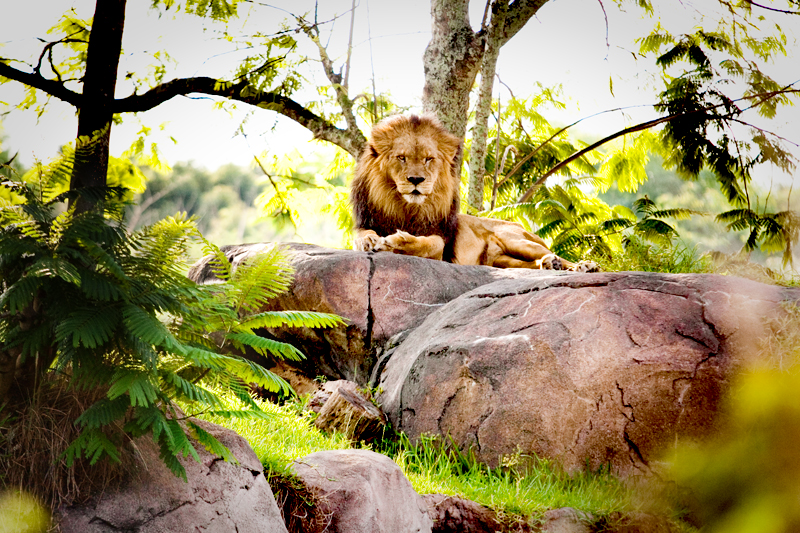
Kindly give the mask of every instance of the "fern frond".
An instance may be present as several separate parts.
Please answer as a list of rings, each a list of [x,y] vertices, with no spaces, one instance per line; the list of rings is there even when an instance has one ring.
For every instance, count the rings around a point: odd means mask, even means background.
[[[8,308],[10,313],[15,314],[21,312],[32,304],[35,295],[42,285],[41,278],[31,276],[27,277],[23,277],[14,283],[4,291],[0,297],[0,308]]]
[[[219,396],[204,388],[183,378],[175,372],[162,372],[161,378],[165,384],[169,387],[177,391],[187,400],[191,402],[197,402],[215,409],[223,407],[223,404]]]
[[[159,395],[156,387],[148,373],[126,368],[122,368],[116,371],[107,395],[111,400],[115,399],[125,395],[129,396],[130,405],[144,407],[154,404]]]
[[[65,462],[68,467],[72,466],[75,460],[81,457],[86,457],[92,466],[105,456],[114,462],[120,462],[120,456],[116,446],[100,428],[83,430],[80,434],[68,447],[64,452]]]
[[[231,280],[237,288],[236,297],[233,303],[233,308],[242,311],[252,311],[264,305],[267,301],[289,289],[293,270],[285,253],[277,246],[269,250],[251,257],[233,273]]]
[[[253,329],[264,328],[275,328],[283,326],[296,327],[323,328],[330,328],[345,324],[345,321],[340,316],[332,314],[308,311],[268,311],[249,316],[238,325],[251,333]]]
[[[262,355],[272,355],[282,359],[288,359],[294,361],[299,361],[305,359],[305,356],[296,348],[290,344],[270,339],[249,333],[237,332],[227,334],[225,338],[229,340],[239,347],[249,346]]]
[[[73,309],[68,317],[59,322],[55,329],[57,342],[67,342],[71,337],[71,343],[73,347],[83,346],[89,348],[96,348],[109,341],[112,337],[120,319],[119,310],[113,306],[99,306],[95,307]]]
[[[159,321],[153,314],[147,312],[138,306],[131,304],[125,304],[122,308],[122,320],[123,324],[132,335],[139,338],[152,345],[173,347],[178,344],[164,324]]]
[[[222,458],[226,461],[232,463],[239,463],[230,450],[217,439],[200,426],[192,421],[187,419],[187,425],[192,434],[199,443],[204,446],[207,451],[214,455]]]
[[[81,280],[80,274],[77,268],[69,262],[57,257],[40,257],[27,271],[27,275],[42,277],[49,277],[56,276],[73,285],[80,286]]]
[[[110,424],[124,416],[131,405],[124,396],[120,396],[116,398],[104,398],[93,404],[76,419],[75,423],[88,429],[96,429]]]

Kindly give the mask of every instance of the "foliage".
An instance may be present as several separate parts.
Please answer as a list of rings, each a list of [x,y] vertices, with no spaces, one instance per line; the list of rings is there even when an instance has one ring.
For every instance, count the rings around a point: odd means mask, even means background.
[[[661,149],[667,168],[676,168],[685,179],[695,179],[705,167],[712,171],[719,187],[733,208],[718,215],[717,220],[734,230],[750,229],[743,249],[750,251],[760,246],[765,252],[784,251],[783,266],[791,262],[792,248],[799,235],[797,215],[789,211],[759,213],[750,196],[752,168],[761,163],[769,163],[786,172],[791,172],[796,166],[796,159],[782,147],[781,139],[761,129],[752,128],[747,141],[735,132],[738,125],[748,125],[739,117],[754,107],[762,117],[774,118],[779,105],[791,104],[785,87],[760,70],[755,60],[749,59],[746,51],[763,61],[785,52],[786,36],[781,32],[760,38],[752,37],[744,30],[743,37],[738,36],[736,25],[729,29],[722,27],[712,32],[701,29],[676,37],[660,28],[640,41],[642,54],[657,54],[656,63],[663,68],[665,89],[660,94],[656,110],[674,118],[666,122],[660,136]],[[743,86],[743,97],[737,99],[723,92],[722,78],[734,82],[727,85],[735,87]],[[677,69],[679,74],[667,74]]]
[[[491,217],[516,220],[543,238],[551,239],[551,249],[557,254],[574,261],[585,258],[591,258],[610,266],[615,259],[627,253],[628,245],[633,241],[648,241],[669,247],[677,235],[675,228],[663,219],[686,218],[698,213],[688,209],[679,208],[661,209],[645,195],[634,203],[632,210],[623,205],[610,206],[598,198],[586,194],[581,186],[583,179],[567,179],[563,185],[545,186],[540,187],[529,202],[499,207],[484,214]]]
[[[503,468],[491,469],[427,436],[416,444],[411,444],[406,436],[387,433],[374,451],[393,457],[418,493],[440,493],[456,495],[473,500],[497,510],[508,517],[538,515],[550,508],[568,506],[600,515],[632,508],[631,493],[617,480],[605,471],[568,475],[548,461],[534,461],[527,471],[515,462],[524,458],[507,457]],[[292,475],[288,466],[292,461],[317,451],[349,448],[353,446],[344,435],[337,433],[326,435],[313,426],[313,413],[303,410],[302,405],[289,403],[279,406],[265,402],[259,402],[262,409],[271,414],[270,418],[256,425],[241,420],[206,417],[211,421],[219,423],[246,437],[264,466],[268,477],[281,477],[280,490],[290,490],[284,480]]]
[[[325,435],[313,425],[314,412],[303,410],[301,403],[288,402],[280,405],[260,400],[256,400],[262,410],[271,416],[256,424],[241,419],[227,419],[210,415],[201,415],[203,419],[220,424],[236,432],[246,438],[267,471],[272,474],[292,475],[288,467],[293,460],[321,450],[348,449],[352,444],[345,435],[337,433],[330,435]]]
[[[649,131],[623,137],[604,154],[590,151],[568,164],[562,163],[573,158],[578,149],[566,138],[566,128],[557,129],[550,125],[542,113],[546,106],[561,107],[553,90],[543,90],[539,95],[526,101],[511,99],[499,117],[495,130],[495,147],[486,157],[486,168],[493,176],[485,189],[485,198],[493,207],[483,215],[515,220],[541,236],[552,240],[551,249],[569,259],[593,258],[609,265],[620,258],[630,238],[643,239],[668,249],[679,234],[679,226],[666,220],[688,220],[705,212],[686,206],[685,200],[669,202],[679,207],[661,208],[645,194],[627,205],[609,205],[602,198],[623,199],[624,195],[607,193],[611,189],[631,193],[643,186],[654,172],[649,160],[662,161],[658,154],[664,150],[663,138]],[[759,247],[765,252],[782,252],[784,265],[791,263],[793,246],[800,235],[797,214],[789,208],[771,213],[766,202],[760,203],[754,186],[747,187],[747,207],[732,210],[725,202],[717,204],[720,214],[715,218],[733,232],[747,229],[749,234],[741,245],[747,252]],[[562,177],[560,181],[548,186],[543,183],[542,176],[551,174],[555,168]],[[519,199],[531,194],[530,198],[521,204]]]
[[[629,236],[624,245],[624,253],[614,255],[609,259],[599,261],[601,268],[606,271],[633,271],[679,273],[709,273],[714,271],[711,259],[708,255],[702,255],[698,253],[697,247],[689,248],[681,242],[659,245],[646,242],[635,236]]]
[[[207,250],[218,255],[217,274],[224,284],[199,287],[188,280],[183,272],[187,242],[199,235],[193,223],[185,218],[169,218],[130,234],[121,219],[120,188],[103,188],[104,196],[92,191],[73,190],[52,195],[69,174],[69,157],[64,162],[39,175],[35,183],[6,180],[2,185],[25,199],[25,203],[4,205],[0,211],[0,275],[2,282],[0,329],[3,355],[18,357],[20,367],[34,369],[26,379],[17,378],[18,399],[29,398],[46,372],[56,372],[76,388],[105,390],[105,397],[92,405],[75,422],[83,430],[66,452],[68,464],[82,456],[94,463],[104,457],[119,461],[119,448],[126,439],[150,433],[161,449],[161,457],[175,474],[186,475],[177,459],[179,455],[199,457],[185,430],[211,452],[230,460],[229,451],[174,407],[177,399],[194,409],[228,417],[262,418],[266,416],[248,394],[251,382],[270,391],[288,390],[286,383],[261,367],[235,354],[220,354],[212,333],[222,332],[222,343],[241,349],[246,345],[278,357],[302,357],[292,346],[254,336],[254,328],[284,324],[326,327],[339,323],[339,318],[313,313],[257,313],[263,302],[287,288],[292,268],[277,248],[231,273],[229,262],[214,246],[204,240]],[[99,208],[78,213],[73,207],[59,213],[60,202],[93,192]],[[231,391],[240,402],[239,409],[230,409],[221,402],[217,389]]]
[[[260,155],[254,168],[226,165],[211,171],[188,164],[177,164],[168,171],[145,168],[144,173],[148,176],[147,189],[135,197],[136,203],[127,207],[126,216],[134,229],[154,222],[176,212],[185,212],[196,220],[198,228],[210,241],[230,243],[301,240],[325,246],[338,246],[342,244],[342,233],[348,233],[351,226],[348,189],[345,185],[345,177],[353,165],[352,159],[341,150],[337,150],[330,161],[324,157],[303,159],[296,155],[277,157]]]
[[[773,324],[774,333],[765,344],[759,357],[761,363],[742,374],[726,401],[726,420],[717,436],[699,446],[681,445],[670,458],[675,479],[689,489],[688,502],[704,532],[791,532],[800,529],[800,509],[796,504],[800,475],[796,442],[800,435],[800,402],[796,393],[800,380],[797,363],[800,352],[798,337],[800,314],[796,306],[787,306],[785,315]]]
[[[607,515],[614,511],[629,510],[633,506],[630,492],[606,470],[567,474],[557,464],[542,459],[512,455],[503,458],[499,468],[490,468],[480,463],[469,454],[465,454],[433,437],[423,437],[413,445],[404,434],[399,440],[387,447],[383,452],[393,457],[419,493],[438,493],[456,495],[472,500],[511,516],[540,516],[549,508],[572,507],[598,515]]]

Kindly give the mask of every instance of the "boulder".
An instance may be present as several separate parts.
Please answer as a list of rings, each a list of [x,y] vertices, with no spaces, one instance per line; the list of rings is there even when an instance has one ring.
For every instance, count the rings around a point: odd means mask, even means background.
[[[441,494],[426,494],[422,496],[427,506],[428,513],[433,522],[432,533],[492,533],[509,530],[498,519],[496,512],[473,501],[458,497]]]
[[[438,308],[394,349],[380,376],[379,402],[393,425],[415,439],[424,434],[448,436],[464,450],[471,449],[482,462],[495,467],[503,455],[518,454],[556,459],[569,471],[609,464],[617,474],[651,474],[666,446],[679,438],[703,437],[713,428],[721,396],[735,370],[757,351],[757,342],[766,332],[765,318],[779,313],[781,301],[800,301],[800,289],[778,287],[719,275],[677,275],[650,273],[602,273],[505,280],[479,287]]]
[[[561,275],[567,274],[545,271],[458,265],[389,253],[371,253],[331,249],[305,244],[286,244],[296,274],[290,290],[271,301],[268,309],[306,310],[338,314],[347,320],[346,326],[329,329],[285,328],[262,331],[265,336],[292,343],[308,356],[301,362],[284,362],[302,370],[308,377],[324,376],[331,379],[347,379],[363,386],[368,384],[372,370],[385,343],[391,338],[410,331],[417,326],[432,312],[451,300],[472,289],[501,279]],[[268,243],[224,246],[222,249],[234,267],[267,247]],[[214,283],[216,279],[209,265],[211,255],[198,261],[189,272],[189,278],[199,283]],[[274,362],[264,362],[267,368],[274,368]]]
[[[186,470],[187,481],[175,476],[161,461],[157,447],[148,435],[134,441],[141,463],[135,477],[116,489],[107,491],[95,497],[87,504],[61,507],[56,513],[62,533],[106,533],[119,531],[189,533],[200,531],[219,532],[286,533],[286,528],[270,488],[263,473],[263,467],[245,439],[232,431],[207,422],[194,421],[228,447],[239,463],[231,464],[210,454],[198,444],[199,464],[190,457],[179,459]]]
[[[313,496],[315,501],[314,512],[317,516],[310,518],[307,523],[326,523],[325,533],[430,533],[432,524],[425,503],[413,489],[397,464],[386,456],[367,450],[336,450],[316,452],[293,462],[291,469]]]
[[[594,521],[594,517],[586,513],[582,512],[570,507],[563,507],[546,511],[542,519],[541,530],[542,533],[591,533],[595,530],[591,525]]]

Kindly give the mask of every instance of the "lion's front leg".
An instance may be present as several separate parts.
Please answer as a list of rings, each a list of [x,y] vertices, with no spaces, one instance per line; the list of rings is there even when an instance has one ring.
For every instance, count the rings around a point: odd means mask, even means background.
[[[376,251],[392,251],[390,252],[406,255],[410,255],[438,260],[442,259],[444,248],[444,239],[438,235],[426,236],[415,236],[399,230],[397,232],[381,239],[374,249]]]
[[[353,248],[358,251],[370,252],[375,250],[375,248],[382,239],[375,231],[359,228],[356,232],[353,244]]]

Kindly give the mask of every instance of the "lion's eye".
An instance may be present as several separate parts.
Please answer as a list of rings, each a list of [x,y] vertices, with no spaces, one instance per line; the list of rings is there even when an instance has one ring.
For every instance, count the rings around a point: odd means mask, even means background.
[[[397,159],[402,162],[405,162],[406,160],[405,156],[404,156],[400,155],[402,156],[397,156]]]
[[[426,156],[425,161],[426,164],[431,162],[435,159],[432,157],[427,157]]]

